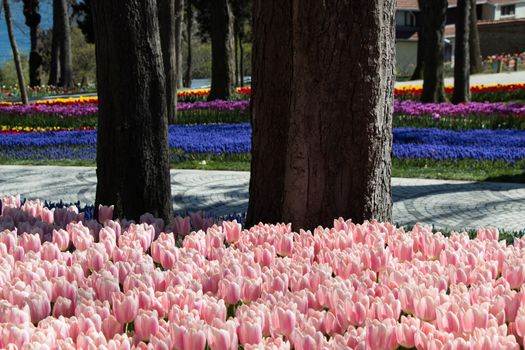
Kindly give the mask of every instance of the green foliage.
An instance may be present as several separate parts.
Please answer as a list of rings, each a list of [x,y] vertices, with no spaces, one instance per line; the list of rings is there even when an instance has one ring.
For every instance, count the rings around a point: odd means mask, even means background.
[[[5,62],[3,66],[0,69],[0,83],[4,90],[4,86],[7,88],[15,86],[18,86],[18,81],[14,61],[13,59]],[[27,83],[29,80],[29,67],[28,56],[24,54],[21,54],[20,57],[25,80]]]

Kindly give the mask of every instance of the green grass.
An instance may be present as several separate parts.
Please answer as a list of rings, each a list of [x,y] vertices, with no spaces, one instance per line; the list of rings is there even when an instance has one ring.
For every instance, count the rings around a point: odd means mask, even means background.
[[[479,161],[468,160],[460,161],[407,160],[400,160],[394,159],[393,164],[393,177],[418,178],[453,180],[485,181],[500,182],[525,183],[525,161],[518,162],[513,166],[503,162]],[[208,156],[196,157],[171,163],[171,168],[178,169],[218,170],[239,171],[250,171],[249,155],[238,155],[231,157],[222,157],[218,158]],[[12,160],[0,159],[0,165],[30,165],[41,166],[45,165],[58,166],[96,166],[95,161],[85,160]]]

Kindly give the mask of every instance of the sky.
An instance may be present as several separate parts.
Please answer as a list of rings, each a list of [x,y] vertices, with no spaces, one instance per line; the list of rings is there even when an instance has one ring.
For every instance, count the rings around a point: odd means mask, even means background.
[[[12,0],[10,1],[16,40],[20,52],[28,55],[30,48],[29,28],[25,24],[25,19],[23,13],[23,6],[21,0]],[[8,60],[12,59],[12,53],[8,37],[5,19],[5,14],[2,7],[0,14],[0,66]],[[49,29],[52,25],[52,13],[51,0],[41,0],[41,29]]]

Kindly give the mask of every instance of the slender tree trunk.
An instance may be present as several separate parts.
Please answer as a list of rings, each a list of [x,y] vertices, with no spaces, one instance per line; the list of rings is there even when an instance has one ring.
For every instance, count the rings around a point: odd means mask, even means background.
[[[470,101],[470,76],[469,43],[470,15],[471,13],[470,8],[471,0],[458,0],[457,5],[456,37],[455,42],[454,81],[454,91],[452,101],[454,104]]]
[[[214,100],[218,99],[225,100],[229,99],[234,89],[234,58],[233,17],[230,0],[214,0],[211,4],[212,17],[211,22],[212,65],[212,69],[211,90],[209,96],[209,100]]]
[[[424,42],[425,46],[424,50],[425,54],[424,59],[424,79],[422,96],[421,98],[423,102],[442,102],[446,100],[444,89],[444,34],[448,4],[448,0],[429,0],[420,2],[421,8],[422,22],[424,26]]]
[[[373,218],[384,221],[391,220],[391,163],[394,63],[394,0],[338,2],[312,2],[299,6],[300,0],[255,0],[254,12],[253,100],[252,104],[253,146],[248,225],[260,222],[292,222],[295,228],[313,229],[318,225],[331,225],[334,218],[341,216],[359,222]],[[352,44],[354,37],[367,38],[363,41]]]
[[[96,204],[115,204],[116,216],[137,220],[141,214],[148,212],[167,221],[172,211],[169,165],[168,132],[165,80],[158,22],[157,5],[155,0],[93,0],[93,11],[95,32],[99,105],[97,151],[97,189]]]
[[[175,22],[175,37],[176,67],[176,84],[179,89],[183,87],[183,68],[182,63],[183,59],[182,52],[182,35],[184,20],[184,0],[175,0],[175,11],[176,15]]]
[[[23,12],[25,17],[25,22],[30,30],[31,49],[29,59],[29,71],[30,87],[41,86],[42,63],[43,61],[41,53],[42,48],[39,24],[40,26],[41,16],[39,12],[39,8],[40,0],[24,0]]]
[[[243,87],[244,87],[244,76],[245,72],[244,65],[244,52],[243,39],[243,35],[239,36],[239,53],[240,51],[239,66],[240,86]]]
[[[185,16],[186,23],[187,43],[186,41],[187,47],[187,57],[186,72],[185,72],[183,85],[187,88],[191,88],[192,74],[192,46],[193,24],[193,8],[190,0],[186,0],[186,18]]]
[[[61,5],[60,4],[61,0],[53,0],[53,19],[52,40],[50,70],[48,85],[57,86],[59,82],[60,68],[60,49],[61,45],[60,43],[62,35],[61,34],[62,25],[60,23],[62,19],[60,12]]]
[[[8,33],[10,43],[12,50],[19,86],[21,99],[23,104],[28,104],[28,99],[25,81],[20,58],[18,50],[16,41],[14,36],[13,29],[12,15],[11,14],[9,0],[3,0],[3,4],[5,15]]]
[[[67,89],[72,88],[74,84],[73,81],[72,55],[71,52],[71,32],[69,20],[69,11],[68,0],[59,0],[60,8],[60,12],[61,18],[60,22],[61,28],[60,32],[62,36],[60,43],[60,66],[61,68],[59,85]]]
[[[239,86],[239,77],[240,73],[239,66],[239,36],[237,30],[234,36],[234,45],[235,51],[234,49],[235,56],[234,54],[235,66],[235,86]]]
[[[470,25],[469,40],[470,62],[470,73],[472,74],[481,73],[483,69],[482,64],[481,51],[480,46],[479,33],[478,29],[477,20],[476,0],[471,0],[470,9]]]
[[[170,124],[176,124],[177,87],[177,58],[178,54],[177,49],[177,43],[176,20],[177,22],[176,2],[181,0],[157,0],[161,43],[164,71],[166,78],[166,91],[168,114],[168,120]]]

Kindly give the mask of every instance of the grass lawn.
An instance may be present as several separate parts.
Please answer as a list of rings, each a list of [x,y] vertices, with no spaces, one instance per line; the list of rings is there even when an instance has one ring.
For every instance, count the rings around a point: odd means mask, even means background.
[[[455,180],[483,181],[504,182],[525,183],[525,160],[517,163],[513,166],[503,162],[465,160],[461,161],[406,160],[400,160],[394,159],[393,164],[393,176],[395,177]],[[238,159],[229,159],[225,158],[219,159],[198,159],[172,162],[171,167],[177,169],[218,170],[239,171],[250,171],[250,163],[247,157],[235,157]],[[45,160],[8,160],[0,159],[0,165],[34,165],[41,166],[45,165],[68,166],[96,166],[95,161],[85,160],[57,160],[53,161]]]

